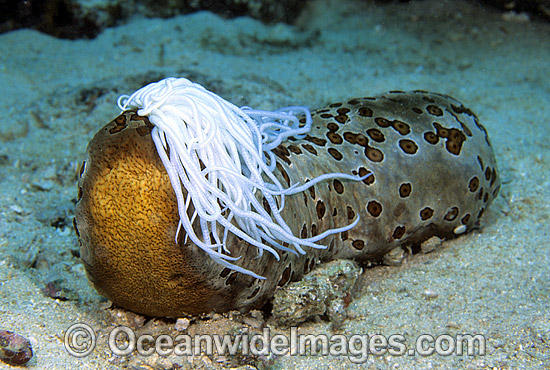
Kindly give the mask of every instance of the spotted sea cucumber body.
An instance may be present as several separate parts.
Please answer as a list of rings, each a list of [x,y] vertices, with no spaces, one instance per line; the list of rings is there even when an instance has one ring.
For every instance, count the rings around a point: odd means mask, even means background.
[[[277,152],[282,161],[280,168],[287,173],[292,183],[320,172],[307,173],[311,167],[304,162],[315,163],[325,171],[337,171],[362,175],[369,173],[374,174],[361,184],[335,180],[317,185],[304,197],[302,205],[315,213],[309,216],[310,223],[302,222],[302,235],[311,236],[320,230],[345,224],[359,215],[362,221],[352,230],[342,233],[334,240],[337,257],[365,259],[374,259],[398,245],[417,243],[435,235],[448,238],[474,228],[487,207],[498,193],[499,185],[496,164],[486,131],[472,112],[454,99],[433,93],[418,92],[408,93],[394,92],[375,98],[352,99],[344,103],[331,104],[328,108],[314,111],[314,128],[300,145],[289,142],[280,146]],[[299,205],[289,205],[289,209],[296,209]]]
[[[435,235],[444,238],[450,238],[477,227],[485,210],[498,193],[500,185],[495,159],[486,131],[472,112],[454,99],[440,94],[417,92],[393,92],[373,98],[356,98],[314,111],[312,129],[305,138],[286,141],[274,150],[277,158],[276,175],[284,186],[305,182],[325,173],[340,172],[360,175],[373,174],[362,181],[332,179],[318,183],[304,192],[286,197],[282,215],[295,235],[305,238],[315,236],[329,229],[347,225],[360,216],[360,222],[353,229],[329,236],[320,241],[327,249],[307,249],[305,256],[282,252],[278,261],[269,252],[256,259],[257,249],[234,236],[228,236],[227,245],[233,256],[244,256],[236,263],[267,278],[262,280],[233,271],[214,262],[180,233],[177,245],[174,241],[178,221],[176,201],[168,178],[149,134],[151,126],[147,119],[129,110],[105,126],[91,141],[81,175],[75,223],[81,244],[81,255],[90,278],[98,290],[120,306],[151,316],[169,316],[260,307],[272,296],[275,289],[301,277],[320,262],[338,258],[350,258],[360,261],[377,261],[395,247],[417,244]]]

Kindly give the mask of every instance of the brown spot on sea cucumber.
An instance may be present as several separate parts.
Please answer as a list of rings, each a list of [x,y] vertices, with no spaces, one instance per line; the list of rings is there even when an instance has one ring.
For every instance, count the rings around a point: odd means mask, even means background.
[[[443,112],[441,108],[435,105],[428,105],[426,108],[427,112],[432,115],[437,116],[442,116],[443,114]]]
[[[489,181],[491,178],[491,168],[488,166],[485,171],[485,177],[486,181]]]
[[[399,189],[399,193],[401,198],[405,198],[409,196],[411,194],[412,190],[412,185],[409,183],[404,183],[400,185]]]
[[[373,110],[367,107],[362,107],[358,109],[357,113],[359,116],[366,117],[372,117],[373,115]]]
[[[348,221],[349,220],[353,220],[355,217],[355,212],[351,206],[347,206],[346,208]]]
[[[429,219],[433,216],[434,212],[434,210],[428,207],[424,207],[420,212],[420,216],[423,221],[425,221]]]
[[[343,140],[341,136],[340,135],[336,133],[331,131],[326,134],[327,138],[334,144],[342,144]]]
[[[327,127],[329,131],[334,131],[334,132],[338,130],[339,129],[339,125],[337,123],[331,122],[327,124]]]
[[[372,128],[367,130],[367,133],[370,138],[376,142],[383,142],[385,141],[385,137],[383,133],[379,130],[375,128]]]
[[[345,124],[349,119],[350,118],[346,115],[339,115],[334,117],[334,119],[338,122],[342,124]]]
[[[289,187],[291,184],[290,178],[289,176],[285,169],[284,170],[283,165],[278,162],[276,162],[276,167],[281,174],[283,178],[288,185]]]
[[[339,161],[342,160],[343,156],[337,149],[332,148],[328,148],[328,151],[329,153],[334,159]]]
[[[247,299],[251,299],[255,297],[259,292],[261,290],[261,286],[257,286],[252,292],[248,297],[247,295]]]
[[[317,225],[313,223],[311,226],[311,236],[313,237],[317,235],[318,235],[317,230]]]
[[[292,145],[288,145],[288,150],[293,153],[298,155],[301,154],[302,154],[302,150],[297,146],[290,144]]]
[[[412,140],[406,139],[402,139],[400,140],[399,141],[399,145],[403,152],[407,154],[412,155],[416,153],[418,149],[418,145]]]
[[[285,269],[282,274],[280,279],[277,285],[281,287],[287,284],[291,279],[292,273],[292,264],[289,264]]]
[[[438,136],[446,139],[446,148],[448,152],[454,155],[459,155],[462,147],[463,142],[466,140],[466,135],[458,129],[454,128],[446,128],[437,122],[433,122],[434,129],[436,128]]]
[[[406,232],[406,228],[403,226],[397,226],[394,231],[392,237],[395,239],[401,239],[405,233]]]
[[[308,135],[306,135],[303,139],[309,141],[318,146],[325,146],[328,140],[317,137]]]
[[[361,181],[369,186],[375,182],[375,175],[370,171],[363,167],[359,167],[357,175],[358,173],[359,177],[363,177],[370,173],[370,176],[369,176]]]
[[[263,207],[270,216],[271,214],[271,209],[267,200],[265,197],[262,197],[262,203]]]
[[[323,201],[319,200],[316,205],[316,210],[318,219],[322,219],[324,217],[326,209],[325,205]]]
[[[308,144],[301,144],[303,149],[304,149],[312,154],[317,156],[317,151],[312,145]]]
[[[374,217],[379,217],[382,212],[382,205],[378,202],[374,200],[370,201],[369,201],[367,205],[367,210],[370,215]]]
[[[344,135],[344,139],[350,143],[352,144],[356,144],[357,143],[356,138],[356,134],[349,132],[345,132]]]
[[[452,221],[455,220],[459,213],[459,211],[458,207],[451,207],[446,213],[444,217],[444,220],[448,221]]]
[[[386,128],[391,126],[391,122],[387,119],[382,117],[376,117],[374,120],[377,125],[383,128]]]
[[[482,158],[479,156],[477,156],[477,160],[480,166],[481,171],[484,171],[484,166]]]
[[[365,244],[364,240],[359,239],[352,241],[352,245],[355,249],[360,250],[364,249],[365,245]]]
[[[476,192],[479,186],[479,178],[476,176],[474,176],[470,181],[468,185],[469,191],[471,192]]]
[[[408,135],[411,131],[410,126],[404,122],[403,122],[399,120],[395,120],[392,122],[392,126],[399,134],[404,135]]]
[[[438,140],[439,142],[439,137],[433,132],[429,131],[424,133],[424,139],[429,143],[433,145],[437,144]]]
[[[344,191],[344,186],[342,182],[337,179],[334,179],[333,182],[333,187],[335,191],[339,194],[342,194]]]
[[[291,164],[291,160],[288,157],[290,154],[289,150],[282,144],[272,150],[273,153],[278,157],[284,161],[289,165]]]
[[[348,231],[344,231],[340,233],[340,237],[342,241],[344,241],[348,239]]]
[[[314,200],[316,199],[316,195],[315,186],[312,186],[308,188],[308,190],[313,201]],[[309,179],[305,181],[307,182],[306,183],[310,180]]]
[[[370,160],[373,162],[381,162],[384,158],[384,156],[382,152],[378,149],[370,147],[366,147],[368,148],[365,148],[365,156]]]
[[[228,277],[225,282],[225,285],[233,285],[235,282],[238,276],[238,273],[236,272],[232,272]]]

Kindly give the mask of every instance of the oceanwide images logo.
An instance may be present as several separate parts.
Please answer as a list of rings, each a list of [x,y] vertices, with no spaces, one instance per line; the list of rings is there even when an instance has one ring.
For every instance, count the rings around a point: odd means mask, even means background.
[[[154,336],[147,334],[137,335],[130,327],[118,326],[110,331],[106,344],[114,355],[121,356],[137,355],[148,356],[155,354],[162,356],[174,355],[179,356],[219,355],[292,356],[314,356],[318,355],[347,356],[352,363],[364,363],[370,355],[377,356],[390,355],[394,356],[469,355],[485,355],[485,339],[483,335],[458,334],[453,336],[445,334],[436,337],[426,334],[418,336],[410,348],[404,335],[397,334],[386,336],[379,334],[370,335],[364,334],[349,335],[337,334],[332,335],[320,334],[301,334],[296,327],[291,327],[286,334],[272,334],[270,328],[264,328],[261,333],[251,334],[245,327],[240,334],[232,335],[196,335],[180,334],[175,336],[165,335]],[[78,323],[71,326],[66,332],[64,338],[64,346],[69,353],[77,358],[89,355],[98,344],[95,332],[88,324]]]

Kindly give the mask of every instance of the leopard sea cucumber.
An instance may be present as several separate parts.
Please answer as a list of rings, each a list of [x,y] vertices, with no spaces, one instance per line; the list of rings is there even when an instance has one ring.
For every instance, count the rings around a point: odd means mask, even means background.
[[[155,123],[135,109],[125,111],[99,131],[89,144],[86,159],[81,168],[75,217],[75,225],[81,246],[81,256],[90,280],[98,291],[117,305],[145,315],[175,317],[213,311],[244,310],[261,307],[273,294],[277,287],[299,279],[321,262],[336,259],[353,259],[359,262],[380,261],[386,253],[397,247],[418,244],[431,237],[452,238],[478,227],[484,212],[498,194],[500,183],[496,162],[486,131],[475,114],[455,99],[444,95],[422,91],[403,92],[394,91],[380,96],[349,99],[312,111],[311,129],[300,137],[288,137],[272,149],[273,175],[286,188],[310,182],[314,185],[284,196],[284,206],[279,195],[273,197],[293,235],[305,240],[318,240],[319,248],[303,246],[305,254],[295,253],[290,242],[283,242],[277,256],[261,250],[234,233],[226,233],[224,246],[229,256],[242,256],[230,262],[242,270],[218,262],[193,242],[179,225],[178,202],[168,174],[160,158],[151,135]],[[187,209],[192,228],[199,236],[201,228],[191,203]],[[263,194],[255,193],[269,215],[275,211]],[[334,176],[315,182],[319,175],[348,174],[350,178]],[[215,229],[212,236],[212,240],[221,239],[223,230]],[[188,199],[188,191],[182,186],[182,200]],[[327,230],[342,231],[325,234]]]

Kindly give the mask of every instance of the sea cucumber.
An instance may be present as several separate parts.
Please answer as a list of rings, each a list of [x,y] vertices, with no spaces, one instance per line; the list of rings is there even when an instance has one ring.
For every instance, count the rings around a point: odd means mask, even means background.
[[[387,252],[399,246],[416,245],[433,236],[452,238],[478,227],[483,214],[499,192],[500,184],[496,162],[486,131],[473,112],[452,97],[423,91],[394,91],[375,97],[355,98],[332,104],[312,112],[312,129],[301,139],[289,138],[273,149],[276,160],[274,175],[285,186],[306,182],[326,173],[345,173],[362,177],[363,181],[334,178],[317,183],[305,191],[286,196],[282,216],[297,237],[310,238],[330,229],[346,226],[359,217],[358,225],[348,230],[327,236],[319,242],[325,249],[307,248],[305,255],[281,251],[279,261],[272,253],[264,253],[258,258],[258,249],[233,234],[227,235],[226,246],[233,256],[243,256],[235,264],[266,279],[259,279],[224,266],[211,259],[180,230],[175,243],[179,219],[177,202],[170,180],[151,137],[152,124],[147,117],[138,115],[136,109],[126,111],[102,128],[89,143],[86,159],[81,168],[76,209],[75,224],[81,247],[81,256],[90,280],[98,291],[117,305],[145,315],[172,317],[235,309],[244,310],[261,307],[273,294],[277,287],[299,279],[321,262],[336,259],[351,259],[361,262],[380,261]],[[193,226],[199,232],[196,220]]]

